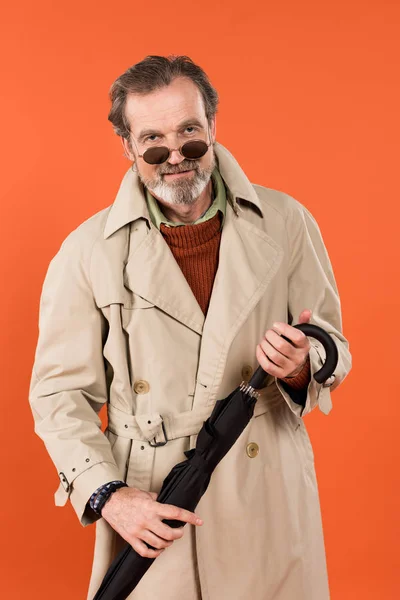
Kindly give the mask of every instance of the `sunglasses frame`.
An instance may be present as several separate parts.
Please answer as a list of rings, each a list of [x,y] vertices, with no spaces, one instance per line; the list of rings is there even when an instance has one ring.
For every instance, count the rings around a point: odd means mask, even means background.
[[[136,143],[131,133],[131,135],[138,153],[138,157],[142,158],[147,164],[154,165],[159,165],[167,162],[171,155],[172,151],[177,151],[187,160],[197,160],[205,155],[212,144],[210,132],[210,128],[208,126],[208,136],[211,142],[207,143],[206,141],[198,139],[189,140],[183,143],[179,148],[171,149],[166,146],[155,146],[147,149],[143,154],[139,154],[139,151]],[[184,155],[182,151],[183,147],[188,144],[192,143],[194,142],[202,142],[207,146],[207,150],[201,156],[194,158],[189,158]],[[148,162],[145,157],[146,152],[150,151],[154,149],[160,149],[160,148],[168,150],[168,155],[166,159],[161,162],[155,163]]]

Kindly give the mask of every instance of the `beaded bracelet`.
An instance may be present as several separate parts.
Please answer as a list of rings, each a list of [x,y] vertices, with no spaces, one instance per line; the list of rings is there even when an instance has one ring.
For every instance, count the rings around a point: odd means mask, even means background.
[[[103,487],[98,494],[93,502],[93,509],[97,514],[101,515],[101,512],[104,506],[114,492],[118,489],[124,487],[128,487],[126,483],[121,481],[116,482],[112,482]]]

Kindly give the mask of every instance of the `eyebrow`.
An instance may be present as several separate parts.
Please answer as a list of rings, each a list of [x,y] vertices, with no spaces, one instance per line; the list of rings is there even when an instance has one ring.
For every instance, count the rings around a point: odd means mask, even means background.
[[[182,130],[189,126],[196,126],[200,128],[205,128],[197,118],[185,119],[178,127],[178,130]],[[153,129],[146,129],[141,132],[137,138],[139,142],[143,142],[146,137],[150,135],[163,135],[163,133],[157,130]]]

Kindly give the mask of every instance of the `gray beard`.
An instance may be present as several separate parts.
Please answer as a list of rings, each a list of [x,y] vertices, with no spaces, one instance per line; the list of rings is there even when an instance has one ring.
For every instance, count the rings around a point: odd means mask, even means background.
[[[197,161],[184,160],[178,165],[168,165],[168,163],[163,164],[154,179],[147,179],[143,177],[138,173],[140,179],[145,187],[152,191],[159,198],[171,205],[192,205],[198,198],[204,190],[210,181],[211,175],[216,165],[215,156],[213,156],[211,165],[206,170],[199,167]],[[182,180],[172,181],[168,183],[163,179],[163,174],[177,173],[195,168],[195,173],[190,180]]]

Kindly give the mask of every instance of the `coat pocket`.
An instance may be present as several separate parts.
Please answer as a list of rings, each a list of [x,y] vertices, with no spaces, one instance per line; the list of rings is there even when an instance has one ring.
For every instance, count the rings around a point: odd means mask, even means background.
[[[284,413],[287,426],[291,437],[295,445],[304,465],[314,467],[314,453],[308,433],[302,418],[296,416],[290,409],[285,407]]]
[[[302,419],[301,418],[298,427],[297,432],[301,438],[305,457],[308,462],[314,463],[314,454],[311,442],[309,436],[308,432]]]

